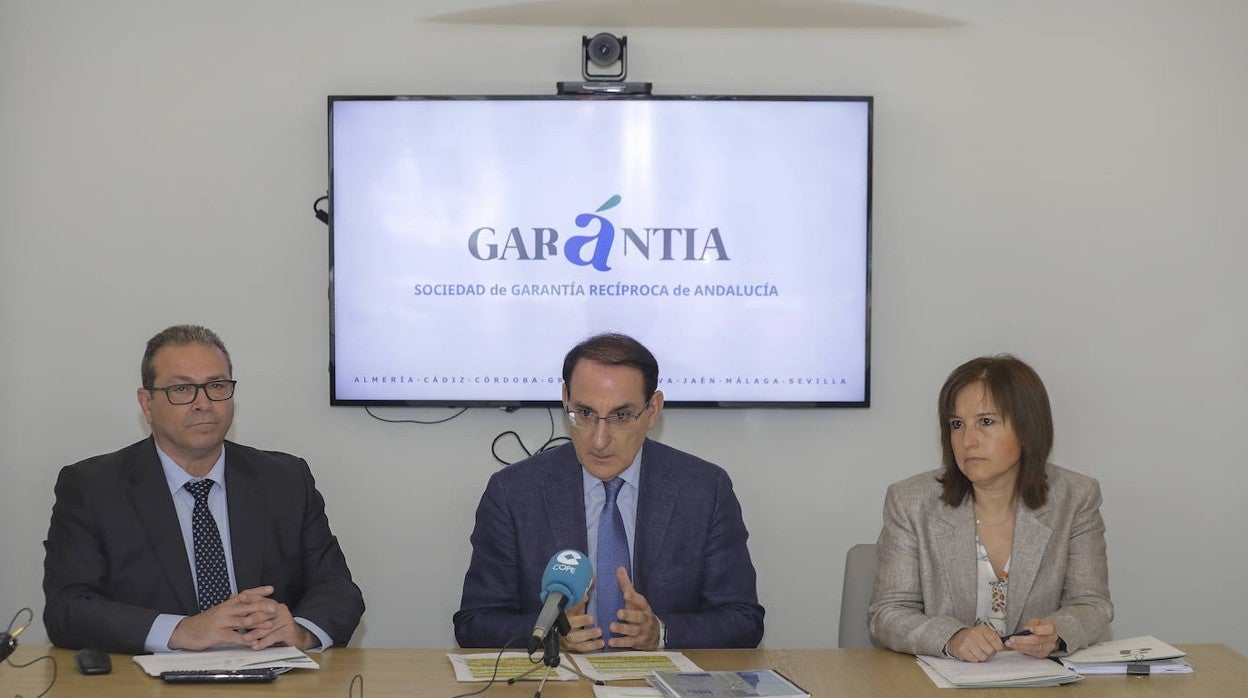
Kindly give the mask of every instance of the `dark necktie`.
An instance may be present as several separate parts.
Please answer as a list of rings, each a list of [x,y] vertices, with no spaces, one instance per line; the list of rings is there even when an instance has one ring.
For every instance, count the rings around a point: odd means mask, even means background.
[[[617,612],[624,607],[623,595],[616,577],[616,568],[623,567],[628,571],[631,579],[631,564],[627,539],[622,516],[617,504],[617,496],[625,481],[618,477],[604,484],[606,497],[598,525],[596,580],[596,606],[598,623],[603,632],[604,641],[609,638],[609,624],[617,620]]]
[[[198,600],[201,613],[225,601],[230,595],[230,585],[223,547],[218,526],[208,506],[208,495],[215,481],[208,479],[187,482],[184,486],[193,495],[195,502],[192,517],[192,527]]]

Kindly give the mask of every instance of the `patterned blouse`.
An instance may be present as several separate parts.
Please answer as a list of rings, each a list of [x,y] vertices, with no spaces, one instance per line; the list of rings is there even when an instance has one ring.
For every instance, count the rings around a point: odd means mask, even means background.
[[[978,561],[977,590],[977,624],[987,624],[999,635],[1007,635],[1006,622],[1006,605],[1008,581],[1009,560],[1007,558],[1001,578],[997,577],[987,552],[977,533],[975,541]]]

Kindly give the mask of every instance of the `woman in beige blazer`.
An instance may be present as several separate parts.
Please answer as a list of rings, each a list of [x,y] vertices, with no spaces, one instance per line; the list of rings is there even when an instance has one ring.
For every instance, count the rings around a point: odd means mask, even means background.
[[[1096,480],[1046,462],[1054,439],[1048,395],[1037,373],[1014,356],[976,358],[952,371],[938,397],[944,467],[890,485],[886,495],[883,526],[877,545],[879,566],[867,620],[874,643],[902,652],[983,661],[1008,648],[1039,657],[1074,651],[1100,639],[1112,618],[1100,490]]]

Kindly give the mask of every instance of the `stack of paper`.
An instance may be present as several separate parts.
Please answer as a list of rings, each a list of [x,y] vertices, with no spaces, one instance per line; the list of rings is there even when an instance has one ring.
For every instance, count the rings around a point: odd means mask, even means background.
[[[617,686],[595,685],[593,688],[595,698],[664,698],[663,694],[657,689],[650,687]]]
[[[986,662],[974,663],[929,656],[917,656],[918,663],[938,687],[970,688],[975,687],[1032,687],[1057,685],[1075,682],[1081,679],[1080,675],[1049,659],[1041,659],[1013,651],[1007,651],[996,655]]]
[[[664,698],[663,693],[657,688],[651,688],[648,686],[594,686],[594,698]]]
[[[681,672],[655,672],[650,681],[667,698],[753,698],[757,697],[778,698],[811,698],[809,694],[773,670],[750,670],[746,671]]]
[[[199,651],[181,651],[161,654],[139,655],[132,658],[151,676],[158,677],[163,671],[197,670],[228,670],[250,668],[273,668],[280,669],[303,668],[318,669],[318,664],[298,648],[290,647],[272,647],[258,651],[236,648]]]
[[[702,670],[695,663],[679,652],[663,651],[654,652],[636,651],[618,651],[597,653],[581,654],[575,656],[576,667],[592,681],[646,680],[656,671],[673,672],[694,672]]]
[[[1095,644],[1067,656],[1061,663],[1081,674],[1136,674],[1141,675],[1167,673],[1193,673],[1193,668],[1185,658],[1186,653],[1152,636],[1142,636]]]
[[[543,666],[540,658],[535,661],[526,652],[514,651],[501,653],[497,652],[473,653],[464,654],[456,653],[448,653],[448,657],[455,672],[456,680],[462,682],[482,681],[504,681],[518,677],[536,667],[536,671],[526,674],[525,680],[540,680],[547,676],[548,667]],[[561,665],[549,671],[548,681],[576,681],[579,677],[564,666],[569,662],[567,654],[561,654]]]

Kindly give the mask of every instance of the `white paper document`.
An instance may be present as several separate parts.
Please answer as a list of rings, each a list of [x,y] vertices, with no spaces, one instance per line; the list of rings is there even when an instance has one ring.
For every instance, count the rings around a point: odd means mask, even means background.
[[[645,680],[652,676],[655,671],[680,672],[701,670],[694,662],[678,652],[657,651],[653,652],[639,651],[620,651],[576,655],[575,661],[579,670],[592,680],[607,681],[630,680]]]
[[[319,665],[306,654],[295,647],[271,647],[263,650],[237,649],[225,649],[198,651],[184,651],[134,656],[134,661],[150,676],[159,677],[161,673],[167,671],[272,668],[284,669],[299,668],[318,669]]]
[[[649,687],[609,686],[602,686],[597,685],[593,686],[595,698],[663,698],[663,694],[658,689]]]
[[[810,694],[773,669],[755,669],[731,671],[724,670],[705,672],[656,672],[650,680],[651,684],[669,698],[812,698]]]
[[[1176,674],[1183,674],[1194,673],[1194,668],[1185,656],[1179,658],[1138,662],[1086,663],[1076,663],[1063,659],[1062,664],[1082,675],[1128,674],[1137,675]]]
[[[1094,644],[1068,655],[1064,659],[1074,663],[1091,663],[1134,662],[1176,658],[1186,656],[1186,653],[1150,635],[1110,641]]]
[[[1097,674],[1131,674],[1138,675],[1192,673],[1194,667],[1185,659],[1186,653],[1152,636],[1140,636],[1095,644],[1071,654],[1061,660],[1063,665],[1084,675]]]
[[[975,663],[922,655],[916,657],[920,666],[938,687],[945,688],[1047,686],[1078,682],[1081,675],[1049,659],[1041,659],[1013,651],[1007,651],[996,655],[986,662]]]
[[[463,654],[455,653],[447,654],[454,669],[457,681],[464,682],[490,681],[493,676],[495,681],[506,681],[536,667],[536,670],[526,676],[524,680],[541,680],[546,674],[548,668],[543,665],[540,658],[534,663],[526,652],[502,652],[494,652]],[[564,667],[569,661],[567,654],[561,654],[560,666],[550,671],[548,681],[578,681],[578,676]]]

